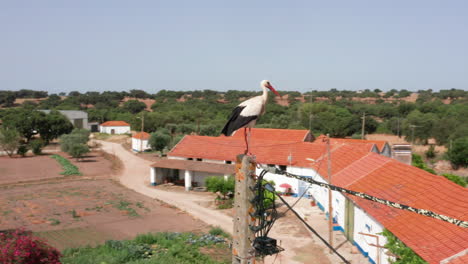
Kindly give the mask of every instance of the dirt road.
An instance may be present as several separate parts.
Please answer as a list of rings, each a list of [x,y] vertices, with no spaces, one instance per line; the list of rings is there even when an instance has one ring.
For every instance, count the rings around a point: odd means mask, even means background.
[[[178,208],[187,212],[193,216],[211,225],[220,227],[231,234],[233,228],[232,225],[232,218],[222,213],[203,207],[196,202],[204,198],[202,197],[188,193],[181,193],[169,192],[152,188],[149,182],[150,168],[151,162],[138,157],[123,148],[120,144],[103,141],[98,141],[102,146],[102,150],[117,156],[124,163],[124,167],[122,171],[119,179],[122,184],[128,188],[140,193],[178,207]]]

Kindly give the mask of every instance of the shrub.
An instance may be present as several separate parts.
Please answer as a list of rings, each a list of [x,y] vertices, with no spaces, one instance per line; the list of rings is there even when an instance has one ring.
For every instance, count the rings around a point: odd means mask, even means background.
[[[17,154],[22,156],[22,157],[26,156],[26,152],[27,153],[29,149],[27,145],[26,144],[23,144],[19,145],[17,150]]]
[[[44,141],[41,139],[37,139],[35,140],[34,140],[29,143],[33,152],[35,155],[39,155],[42,154],[42,149],[44,145]]]
[[[468,164],[468,137],[463,137],[455,140],[453,142],[447,153],[448,158],[451,162],[454,167],[462,166],[467,168]]]
[[[390,259],[389,263],[402,264],[406,263],[417,264],[426,264],[426,262],[410,248],[408,247],[401,241],[389,231],[386,228],[381,234],[387,238],[387,242],[385,246],[390,252],[397,256],[396,262]]]
[[[429,149],[425,152],[426,158],[430,159],[435,158],[436,154],[435,147],[434,145],[430,145]]]
[[[159,132],[152,133],[148,142],[152,149],[156,151],[161,151],[168,146],[171,140],[171,136],[170,135],[165,133],[162,131],[157,131]]]
[[[0,263],[27,263],[42,264],[40,263],[49,264],[60,264],[60,252],[40,239],[33,236],[31,232],[20,229],[18,229],[11,232],[0,232]]]
[[[442,176],[443,176],[449,180],[461,186],[465,187],[467,184],[466,180],[463,178],[459,176],[451,174],[442,174]]]
[[[15,150],[19,149],[19,141],[20,137],[18,132],[16,130],[12,129],[0,128],[0,148],[6,152],[11,158]]]
[[[235,181],[233,177],[232,176],[227,178],[227,180],[220,176],[214,176],[210,177],[207,177],[205,181],[206,186],[208,191],[215,192],[213,193],[219,192],[223,195],[223,199],[226,199],[227,194],[231,192],[232,193],[234,193],[235,185]]]
[[[75,144],[71,146],[68,152],[72,157],[78,159],[82,158],[83,154],[88,153],[90,150],[88,146],[84,144]]]
[[[412,154],[412,165],[416,167],[424,170],[433,174],[436,174],[434,170],[428,167],[424,161],[423,160],[421,156],[416,154]]]

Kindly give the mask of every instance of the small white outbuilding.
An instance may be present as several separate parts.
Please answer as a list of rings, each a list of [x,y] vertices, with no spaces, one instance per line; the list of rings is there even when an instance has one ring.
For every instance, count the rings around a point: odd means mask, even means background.
[[[109,121],[102,123],[100,126],[100,133],[115,134],[129,134],[130,132],[130,125],[127,123],[123,121]]]
[[[150,134],[145,132],[138,132],[132,136],[132,150],[138,152],[144,151],[149,149],[151,148],[148,142],[149,142]]]

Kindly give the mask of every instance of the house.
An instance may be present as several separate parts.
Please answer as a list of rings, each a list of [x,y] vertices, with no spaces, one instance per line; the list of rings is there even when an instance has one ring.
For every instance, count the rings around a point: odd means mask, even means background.
[[[280,129],[258,128],[252,128],[251,131],[250,138],[252,141],[259,140],[289,141],[294,142],[311,142],[315,140],[315,137],[311,134],[309,130],[295,129]],[[239,138],[244,139],[244,133],[242,129],[235,132],[232,136],[234,138]]]
[[[331,183],[338,186],[418,208],[425,209],[459,219],[466,220],[468,209],[468,189],[457,185],[440,176],[434,175],[386,156],[384,150],[386,146],[380,142],[332,139],[330,143],[331,151]],[[332,196],[334,230],[340,230],[368,258],[370,263],[389,263],[386,249],[380,247],[386,243],[386,238],[380,234],[386,228],[429,263],[462,263],[468,243],[468,230],[443,221],[390,207],[352,196],[333,191]],[[186,188],[209,175],[226,175],[233,172],[233,164],[237,154],[243,153],[245,146],[242,136],[234,137],[185,136],[168,154],[168,160],[154,163],[151,169],[151,182],[156,184],[162,181],[164,176],[163,169],[170,168],[172,174],[166,171],[167,176],[185,182]],[[318,182],[329,182],[327,168],[328,159],[326,149],[327,145],[317,140],[313,142],[288,141],[287,133],[282,132],[274,138],[267,137],[273,133],[251,140],[250,145],[258,163],[279,168],[294,174],[312,178]],[[319,207],[329,216],[328,207],[328,189],[281,175],[269,173],[264,178],[275,181],[277,187],[283,183],[291,184],[294,195],[315,199]]]
[[[130,125],[127,123],[123,121],[109,121],[102,123],[100,126],[100,133],[115,134],[126,134],[130,133]]]
[[[392,149],[388,143],[388,142],[381,140],[369,140],[361,139],[339,138],[330,138],[330,143],[333,144],[360,144],[364,143],[366,144],[370,143],[375,145],[374,149],[372,151],[379,154],[383,155],[387,157],[391,157],[392,155]],[[324,135],[317,136],[317,138],[314,142],[320,143],[318,142],[326,143],[325,139],[328,138]]]
[[[57,110],[68,119],[69,119],[75,128],[85,129],[90,130],[91,128],[89,124],[88,123],[88,113],[83,111],[73,110]],[[38,110],[47,114],[48,114],[52,111],[50,110]]]
[[[147,150],[151,148],[149,144],[148,144],[150,136],[150,134],[145,132],[138,132],[132,136],[132,150],[136,152],[141,152]]]

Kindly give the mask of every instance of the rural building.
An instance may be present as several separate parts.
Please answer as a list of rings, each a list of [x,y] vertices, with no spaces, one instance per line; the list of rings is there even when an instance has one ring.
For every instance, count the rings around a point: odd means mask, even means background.
[[[73,110],[57,110],[68,119],[69,119],[75,128],[85,129],[89,130],[91,129],[88,123],[88,113],[83,111]],[[52,111],[50,110],[38,110],[47,114],[48,114]]]
[[[145,132],[138,132],[132,136],[132,150],[137,152],[141,152],[147,150],[151,148],[149,144],[148,144],[150,136],[150,134]]]
[[[441,176],[435,175],[388,157],[388,144],[363,140],[349,140],[331,139],[332,184],[345,188],[366,193],[380,198],[428,210],[459,219],[465,220],[468,209],[468,189],[455,184]],[[456,263],[467,254],[468,230],[452,224],[410,212],[392,208],[366,200],[332,191],[334,230],[339,230],[373,263],[389,264],[386,248],[381,247],[386,243],[386,238],[380,234],[384,229],[388,229],[428,263]],[[230,173],[219,168],[228,165],[234,173],[233,164],[237,154],[243,153],[245,146],[242,132],[240,136],[229,137],[185,136],[168,154],[168,159],[154,163],[151,169],[151,183],[156,184],[168,177],[184,182],[186,187],[194,183],[198,184],[208,175],[224,176]],[[291,140],[283,130],[282,133],[270,133],[256,139],[253,131],[250,147],[258,163],[279,168],[294,174],[310,177],[319,182],[328,182],[326,144],[317,140],[309,142]],[[268,173],[264,178],[275,181],[276,187],[285,184],[291,185],[291,192],[296,196],[303,196],[315,200],[318,206],[328,216],[328,189],[276,174]],[[164,174],[162,170],[167,168],[171,169]],[[256,169],[258,174],[262,169]],[[267,136],[275,134],[273,138]]]
[[[123,121],[109,121],[102,123],[100,126],[100,133],[115,134],[126,134],[130,133],[130,125],[127,123]]]

